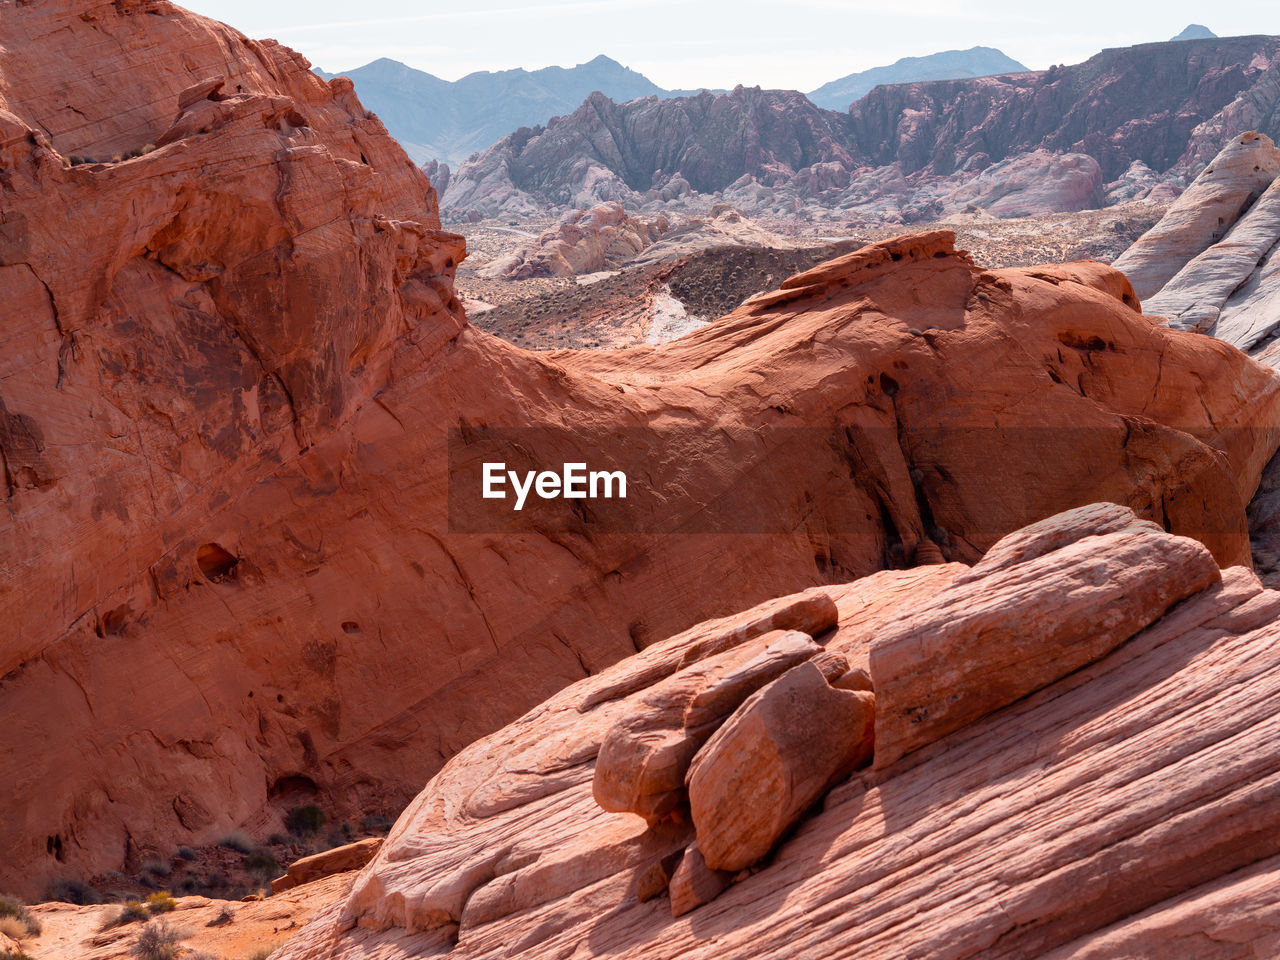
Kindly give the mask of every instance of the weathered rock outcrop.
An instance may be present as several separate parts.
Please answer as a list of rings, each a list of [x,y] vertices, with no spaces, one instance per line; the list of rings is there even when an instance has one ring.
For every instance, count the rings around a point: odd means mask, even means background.
[[[690,813],[699,850],[709,868],[732,873],[752,867],[764,859],[784,835],[833,784],[842,780],[873,757],[875,712],[874,697],[871,692],[836,689],[813,662],[796,666],[748,699],[694,758],[688,774]]]
[[[383,838],[369,838],[298,859],[291,864],[284,875],[273,880],[270,891],[274,894],[336,874],[362,868],[371,860],[383,843]]]
[[[993,272],[977,267],[944,233],[888,241],[791,279],[781,291],[660,349],[532,355],[467,327],[450,282],[463,242],[439,230],[432,188],[340,79],[324,84],[299,56],[158,1],[54,0],[36,5],[1,2],[0,279],[0,443],[6,535],[0,538],[0,712],[16,721],[0,727],[1,887],[38,895],[49,878],[125,868],[184,842],[212,841],[233,827],[269,834],[287,804],[315,800],[336,820],[399,808],[451,754],[567,685],[691,624],[783,593],[940,557],[973,561],[1009,530],[1080,503],[1115,500],[1205,543],[1222,564],[1248,560],[1244,507],[1278,441],[1276,376],[1220,343],[1156,326],[1139,314],[1123,276],[1098,264]],[[539,501],[515,518],[508,502],[481,500],[477,471],[484,458],[542,467],[585,461],[625,472],[635,492],[622,502]],[[70,164],[69,154],[124,150],[120,162]],[[69,77],[65,99],[42,94],[54,72]]]
[[[651,245],[668,231],[670,223],[666,216],[628,217],[620,203],[602,203],[587,210],[573,210],[564,215],[554,228],[545,232],[534,241],[486,265],[478,272],[481,276],[519,280],[536,277],[567,276],[591,273],[614,268]]]
[[[801,93],[738,87],[728,94],[701,93],[696,96],[663,100],[651,96],[619,104],[596,92],[576,110],[544,127],[523,127],[457,168],[447,200],[450,211],[478,210],[485,213],[522,209],[540,204],[583,206],[614,199],[634,208],[637,197],[665,201],[689,192],[711,193],[749,176],[767,185],[784,184],[799,171],[818,163],[836,162],[846,169],[854,166],[847,115],[814,107]]]
[[[605,810],[635,813],[654,823],[686,806],[685,781],[694,755],[743,701],[793,667],[812,658],[820,649],[806,631],[791,630],[766,634],[753,642],[711,658],[655,686],[650,694],[605,735],[594,773],[593,790],[595,799]],[[835,604],[827,604],[830,614],[819,633],[835,625]]]
[[[976,177],[944,196],[941,204],[943,213],[950,213],[971,206],[978,207],[997,217],[1026,217],[1056,212],[1092,209],[1103,206],[1101,169],[1094,158],[1086,154],[1070,153],[1056,156],[1044,150],[1035,150],[991,165]]]
[[[1276,200],[1267,192],[1280,175],[1280,151],[1268,137],[1250,131],[1231,140],[1188,189],[1173,204],[1162,219],[1113,262],[1116,268],[1126,273],[1148,312],[1170,319],[1181,328],[1214,332],[1221,314],[1243,313],[1240,302],[1251,277],[1265,267],[1266,256],[1280,238],[1280,223],[1276,223]],[[1247,351],[1257,343],[1225,330],[1222,338]]]
[[[933,598],[925,612],[884,630],[872,643],[869,668],[876,693],[876,766],[886,767],[911,752],[1098,659],[1164,614],[1170,607],[1220,579],[1217,566],[1202,545],[1187,538],[1171,538],[1153,524],[1134,523],[1128,511],[1101,504],[1044,521],[1004,538],[971,570]]]
[[[1128,274],[1149,313],[1164,318],[1171,327],[1203,332],[1232,344],[1272,367],[1280,366],[1280,151],[1269,137],[1252,131],[1231,140],[1184,194],[1169,208],[1164,217],[1116,260],[1114,266]],[[1260,490],[1248,509],[1257,572],[1270,587],[1280,581],[1280,459],[1268,466]]]
[[[1280,689],[1280,599],[1241,567],[1219,572],[1202,544],[1172,536],[1116,506],[1102,504],[1061,515],[1002,540],[973,569],[954,564],[878,574],[843,586],[821,588],[688,631],[566,689],[510,726],[462,751],[428,784],[350,892],[284,947],[283,960],[395,960],[447,950],[457,958],[569,956],[580,952],[640,959],[782,956],[1012,958],[1119,956],[1117,945],[1141,943],[1143,956],[1248,957],[1267,951],[1276,927],[1219,911],[1236,892],[1258,905],[1276,902],[1263,887],[1280,853],[1274,699]],[[805,742],[791,722],[772,726],[759,713],[819,711],[831,698],[870,703],[872,695],[831,688],[814,663],[800,665],[744,703],[693,761],[693,824],[606,813],[592,799],[593,768],[606,731],[686,670],[697,670],[702,651],[721,651],[738,624],[785,621],[788,609],[825,594],[840,612],[836,628],[815,638],[829,656],[870,662],[877,763],[834,787],[776,850],[746,845],[738,861],[712,850],[726,834],[703,830],[699,765],[716,763],[744,726],[759,724],[741,748],[761,751],[759,770],[789,771],[757,781],[732,764],[710,785],[723,810],[713,820],[745,838],[777,812],[761,796],[821,776],[832,753]],[[964,720],[880,758],[881,745],[909,720],[882,702],[882,691],[921,683],[911,663],[879,655],[909,635],[934,654],[963,649],[990,666],[983,676],[944,670],[931,677],[937,690],[962,699],[998,692]],[[1117,632],[1106,646],[1093,642],[1095,598],[1079,591],[1061,594],[1064,630],[1051,636],[1036,613],[1042,593],[1060,590],[1059,572],[1095,563],[1160,572],[1169,556],[1183,557],[1166,594],[1134,594],[1128,617],[1103,619]],[[1030,686],[1013,650],[1047,667]],[[999,627],[981,610],[998,599],[1007,624]],[[928,625],[963,610],[947,637]],[[739,786],[740,823],[730,817],[733,785]],[[1063,646],[1082,652],[1080,660],[1058,659]],[[817,724],[827,739],[842,724]],[[654,893],[666,877],[670,900]]]

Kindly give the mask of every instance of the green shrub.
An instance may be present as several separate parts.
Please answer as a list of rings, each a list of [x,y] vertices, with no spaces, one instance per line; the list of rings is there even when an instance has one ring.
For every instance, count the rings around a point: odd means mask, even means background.
[[[319,806],[312,804],[308,804],[291,809],[285,819],[285,825],[289,832],[298,836],[305,836],[314,834],[319,832],[326,822],[326,816]]]
[[[177,905],[175,898],[166,891],[157,891],[146,897],[146,906],[152,916],[173,911]]]
[[[219,845],[243,854],[249,854],[253,848],[253,841],[243,832],[235,831],[226,835],[219,841]]]
[[[179,944],[188,934],[172,926],[166,920],[150,921],[144,926],[132,948],[132,954],[140,960],[177,960],[180,948]]]

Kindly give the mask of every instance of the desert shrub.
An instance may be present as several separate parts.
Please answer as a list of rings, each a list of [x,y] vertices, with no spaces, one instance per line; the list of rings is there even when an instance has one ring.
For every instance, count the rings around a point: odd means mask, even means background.
[[[289,832],[298,836],[305,836],[314,834],[319,832],[326,822],[326,816],[319,806],[312,804],[308,804],[291,809],[285,819],[285,825]]]
[[[150,913],[147,908],[141,901],[134,899],[128,899],[114,915],[110,915],[104,926],[106,927],[123,925],[136,922],[144,922],[149,919]]]
[[[226,835],[219,841],[219,845],[243,854],[249,854],[253,848],[253,842],[247,835],[242,832],[236,831]]]
[[[262,877],[272,877],[277,875],[281,872],[281,868],[275,857],[265,850],[257,850],[246,856],[242,862],[242,866],[248,873]]]
[[[7,917],[0,917],[0,934],[8,937],[14,940],[20,940],[25,938],[28,934],[25,924],[16,917],[9,916]]]
[[[197,951],[195,952],[190,952],[184,955],[183,960],[220,960],[215,954],[204,951]]]
[[[21,950],[9,950],[0,950],[0,960],[32,960],[31,956]]]
[[[215,918],[206,924],[208,926],[221,926],[234,922],[234,913],[229,906],[223,906]]]
[[[175,898],[166,891],[157,891],[146,897],[146,905],[151,914],[154,915],[173,911],[177,905]]]
[[[41,932],[41,926],[38,920],[30,912],[19,898],[8,896],[0,896],[0,919],[11,919],[21,924],[27,935],[34,936],[39,936]],[[20,938],[10,934],[15,940]]]
[[[171,873],[172,869],[171,865],[168,861],[157,859],[153,859],[144,862],[142,866],[143,871],[162,877],[166,877]]]
[[[187,935],[184,931],[170,925],[166,920],[150,921],[144,926],[132,948],[132,954],[140,960],[177,960],[181,942]]]
[[[102,903],[102,898],[99,892],[92,886],[80,880],[64,878],[52,882],[48,889],[46,900],[71,903],[82,906]]]
[[[268,838],[267,844],[272,845],[286,845],[292,843],[292,839],[289,835],[280,833],[273,833]]]
[[[188,862],[195,861],[197,858],[197,854],[195,850],[188,846],[182,846],[178,848],[177,853],[178,858]]]
[[[247,956],[246,960],[268,960],[277,949],[274,947],[262,947]]]

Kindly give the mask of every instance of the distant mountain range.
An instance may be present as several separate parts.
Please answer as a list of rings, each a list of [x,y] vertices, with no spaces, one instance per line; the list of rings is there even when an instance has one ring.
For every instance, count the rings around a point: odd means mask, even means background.
[[[618,200],[630,209],[657,210],[674,200],[691,203],[729,202],[747,213],[791,213],[811,204],[815,211],[924,219],[971,204],[1008,210],[1073,209],[1143,195],[1161,183],[1184,184],[1200,171],[1229,137],[1249,129],[1280,135],[1280,36],[1170,41],[1102,51],[1082,64],[995,76],[877,86],[845,111],[821,109],[800,93],[739,87],[729,94],[617,103],[595,92],[576,110],[549,123],[510,134],[453,172],[441,204],[450,217],[507,215]],[[1022,198],[1005,198],[1016,179]]]
[[[603,55],[571,68],[554,66],[532,71],[518,68],[499,72],[478,71],[451,83],[386,57],[342,74],[352,79],[363,104],[374,111],[411,156],[420,163],[434,158],[456,164],[520,127],[548,122],[552,117],[573,112],[592,92],[600,91],[621,102],[652,95],[665,98],[687,95],[698,91],[663,90],[642,75]],[[315,70],[326,79],[337,75]]]
[[[967,50],[945,51],[928,56],[903,58],[890,65],[855,73],[826,84],[809,93],[808,97],[817,106],[846,112],[851,104],[879,85],[935,80],[946,80],[1014,73],[1029,72],[1027,67],[994,48],[976,46]]]
[[[553,117],[573,113],[593,92],[599,92],[618,104],[646,96],[668,99],[692,95],[701,91],[662,89],[642,75],[603,55],[572,68],[554,66],[532,71],[517,69],[498,72],[475,72],[452,83],[385,57],[342,74],[351,78],[364,105],[374,111],[411,156],[420,163],[435,159],[455,165],[521,127],[545,124]],[[848,75],[808,94],[816,105],[843,111],[877,84],[960,78],[1027,71],[1026,67],[989,46],[901,59],[894,64]],[[337,75],[316,69],[326,79]]]

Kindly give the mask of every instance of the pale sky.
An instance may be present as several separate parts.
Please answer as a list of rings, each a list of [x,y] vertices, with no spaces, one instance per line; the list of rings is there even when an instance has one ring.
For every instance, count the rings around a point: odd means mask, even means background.
[[[1169,39],[1189,23],[1202,23],[1219,35],[1280,34],[1280,4],[1273,0],[1167,0],[1138,2],[1083,0],[1054,4],[1025,0],[771,0],[556,0],[536,6],[510,0],[214,0],[186,0],[185,7],[226,22],[255,38],[271,37],[297,49],[323,70],[340,72],[386,56],[452,81],[472,71],[576,65],[602,53],[644,74],[663,88],[731,87],[737,83],[808,91],[832,79],[902,58],[979,45],[994,46],[1033,69],[1084,60],[1103,48]]]

